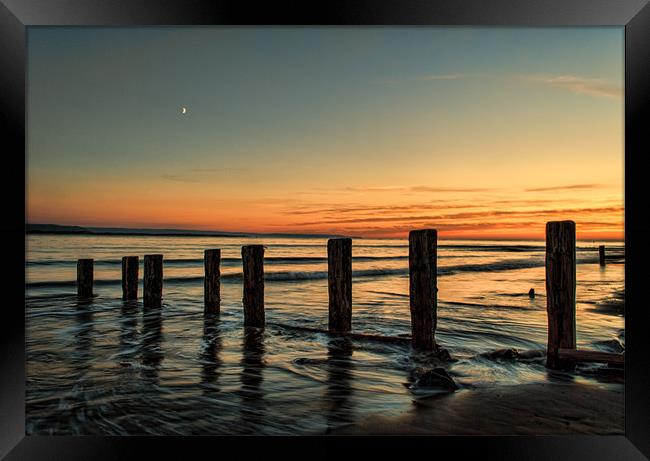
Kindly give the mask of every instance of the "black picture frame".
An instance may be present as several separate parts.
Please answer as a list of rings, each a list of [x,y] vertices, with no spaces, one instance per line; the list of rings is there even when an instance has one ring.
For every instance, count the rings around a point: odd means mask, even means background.
[[[482,459],[549,459],[630,460],[650,458],[650,341],[645,331],[650,323],[649,299],[643,293],[650,271],[644,263],[650,260],[650,223],[646,196],[644,158],[650,151],[645,120],[650,119],[650,7],[647,0],[364,0],[301,2],[270,1],[266,2],[188,0],[0,0],[0,102],[4,135],[2,139],[3,165],[0,169],[3,211],[0,227],[4,265],[2,291],[10,295],[0,310],[0,377],[0,456],[9,459],[87,459],[200,457],[205,450],[213,456],[230,456],[272,450],[283,456],[339,455],[354,447],[391,456],[414,456],[414,448],[426,456],[439,456],[444,449],[452,457],[476,456]],[[256,438],[253,444],[236,437],[173,437],[61,437],[25,436],[25,321],[24,310],[25,254],[25,139],[26,27],[38,25],[113,26],[164,25],[315,25],[578,26],[625,26],[625,202],[626,292],[625,436],[505,437],[346,437]]]

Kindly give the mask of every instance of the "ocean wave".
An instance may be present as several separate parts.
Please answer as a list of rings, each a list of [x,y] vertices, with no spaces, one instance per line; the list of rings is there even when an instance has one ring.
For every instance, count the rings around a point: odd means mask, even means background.
[[[264,257],[264,265],[283,264],[294,264],[317,263],[327,262],[328,258],[326,256],[320,257],[316,256],[280,257]],[[204,258],[163,258],[164,264],[172,266],[198,266],[203,264]],[[78,263],[74,260],[35,260],[26,262],[26,266],[63,266],[74,267]],[[400,255],[396,256],[355,256],[351,259],[355,262],[383,261],[394,260],[408,260],[408,255]],[[96,259],[93,263],[97,266],[121,266],[121,260],[117,259],[105,259],[107,260]],[[241,264],[241,258],[223,257],[220,261],[227,264]],[[140,258],[140,265],[142,266],[144,258]]]
[[[545,250],[545,246],[519,245],[438,245],[438,250],[468,250],[480,252],[533,253],[537,256]],[[322,263],[327,262],[327,256],[268,256],[264,258],[264,263],[268,265],[281,264],[293,264]],[[29,267],[50,266],[74,267],[78,262],[73,259],[67,260],[57,259],[28,260],[25,265]],[[402,255],[371,255],[353,256],[353,262],[364,262],[398,260],[408,260],[408,254]],[[204,258],[164,258],[165,265],[176,266],[200,266],[204,263]],[[94,264],[101,267],[112,266],[117,267],[121,266],[121,259],[95,259]],[[624,248],[612,247],[607,249],[607,259],[625,258]],[[408,249],[408,245],[355,245],[355,248],[403,248]],[[598,254],[598,249],[590,247],[578,247],[577,252],[585,257]],[[225,265],[241,265],[241,257],[222,257],[221,262]],[[438,254],[439,260],[448,257],[475,257],[478,255],[459,255],[451,254]],[[140,265],[144,264],[141,256]]]
[[[497,262],[481,264],[468,264],[438,267],[438,276],[446,276],[462,272],[493,272],[541,267],[545,264],[544,259],[525,259],[505,260]],[[265,281],[302,281],[327,279],[328,275],[326,271],[278,271],[265,273]],[[400,275],[408,275],[409,271],[408,267],[402,268],[357,270],[352,272],[353,278],[377,277]],[[74,287],[76,283],[74,280],[68,281],[43,281],[26,283],[26,288],[67,287]],[[170,284],[178,284],[201,283],[205,278],[201,275],[189,276],[168,277],[164,278],[164,282]],[[223,282],[242,280],[242,273],[228,273],[220,275]],[[120,285],[121,279],[108,280],[100,279],[93,282],[98,286]],[[577,262],[581,264],[598,262],[598,257],[578,258]]]

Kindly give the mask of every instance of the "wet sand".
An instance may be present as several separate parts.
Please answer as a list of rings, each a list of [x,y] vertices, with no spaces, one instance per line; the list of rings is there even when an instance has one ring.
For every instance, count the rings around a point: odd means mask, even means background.
[[[579,383],[559,384],[540,383],[464,390],[442,396],[418,400],[411,409],[398,416],[388,417],[377,415],[371,416],[361,422],[334,429],[329,433],[339,435],[523,435],[550,435],[583,434],[611,435],[624,433],[624,388],[622,384],[605,386]]]

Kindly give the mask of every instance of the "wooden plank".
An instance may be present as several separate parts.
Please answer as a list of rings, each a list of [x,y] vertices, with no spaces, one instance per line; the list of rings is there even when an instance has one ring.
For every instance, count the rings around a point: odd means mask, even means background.
[[[615,364],[624,364],[624,354],[588,350],[566,349],[561,347],[558,351],[558,356],[561,361],[581,362],[588,363],[593,362]]]
[[[338,238],[336,239],[329,239],[327,247],[328,253],[328,284],[329,306],[329,330],[335,332],[348,332],[351,330],[352,314],[352,239],[348,238]]]
[[[557,354],[557,349],[575,349],[576,345],[576,227],[574,221],[547,222],[546,229],[546,282],[548,327],[547,360],[546,367],[553,369],[560,369],[573,366],[573,363],[562,363]]]

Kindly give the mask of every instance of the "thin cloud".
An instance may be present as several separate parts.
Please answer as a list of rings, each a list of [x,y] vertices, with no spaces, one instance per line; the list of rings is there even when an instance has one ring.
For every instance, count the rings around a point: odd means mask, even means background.
[[[529,188],[525,189],[526,192],[536,192],[549,191],[572,190],[588,190],[602,188],[605,186],[598,184],[575,184],[577,185],[553,186],[549,187]]]
[[[583,94],[595,97],[599,97],[615,99],[621,99],[623,92],[620,86],[601,79],[590,78],[569,74],[567,75],[527,75],[519,77],[524,80],[532,83],[539,84],[568,91],[579,94]]]
[[[482,188],[465,188],[443,187],[419,186],[362,186],[358,187],[348,187],[344,190],[355,192],[416,192],[420,193],[435,192],[479,192],[492,191],[496,189]]]
[[[420,76],[418,80],[426,81],[449,80],[456,80],[465,78],[465,74],[455,73],[451,73],[447,74],[431,74]]]
[[[569,216],[573,215],[580,216],[599,214],[606,214],[619,213],[624,211],[623,206],[612,206],[608,207],[594,207],[563,209],[550,209],[525,211],[507,210],[474,211],[454,213],[446,213],[434,215],[404,216],[377,216],[337,219],[328,219],[316,221],[296,222],[292,225],[299,226],[308,226],[330,224],[388,223],[393,222],[397,223],[416,222],[422,223],[433,222],[440,224],[447,224],[451,220],[463,220],[505,218],[514,219],[544,219],[555,216]]]
[[[245,170],[236,168],[207,168],[203,169],[197,168],[192,168],[179,173],[170,174],[168,173],[160,174],[162,179],[170,181],[207,184],[214,183],[217,177],[221,179],[226,176],[239,173]]]
[[[167,181],[170,181],[186,183],[205,184],[209,184],[214,183],[215,180],[213,179],[201,176],[197,176],[180,174],[162,174],[161,178]]]
[[[422,82],[445,81],[458,80],[466,78],[467,74],[457,73],[444,73],[442,74],[426,74],[414,76],[401,76],[389,78],[385,78],[375,81],[376,83],[385,84],[399,84],[419,81]]]
[[[221,173],[242,172],[251,170],[251,168],[225,168],[219,167],[211,168],[193,168],[187,171],[194,173],[209,173],[214,172]]]
[[[325,203],[304,204],[299,200],[295,201],[296,205],[284,208],[280,211],[283,215],[298,216],[319,216],[319,222],[349,218],[351,223],[356,222],[360,219],[386,218],[400,214],[400,219],[416,218],[431,212],[444,212],[441,214],[437,213],[436,218],[448,217],[448,212],[455,210],[462,210],[463,214],[455,214],[453,218],[466,217],[465,213],[474,213],[478,210],[491,209],[490,213],[497,213],[504,212],[503,205],[508,205],[511,209],[505,212],[510,213],[534,212],[539,210],[539,205],[546,205],[545,210],[553,203],[566,203],[567,199],[527,199],[496,200],[488,199],[474,200],[470,202],[459,200],[436,200],[415,203],[371,205],[350,203],[333,205]],[[539,188],[530,190],[557,190],[561,188],[574,189],[595,187],[599,185],[573,185],[569,186],[559,186],[551,188]],[[600,207],[610,208],[614,206],[620,206],[620,199],[598,201]],[[536,207],[532,211],[529,207]],[[285,203],[279,205],[284,207]]]
[[[452,209],[482,208],[487,205],[467,204],[456,204],[442,201],[434,204],[390,205],[377,206],[369,205],[340,206],[336,207],[315,207],[306,206],[285,210],[281,213],[288,215],[334,214],[336,215],[343,214],[362,214],[366,215],[379,214],[383,214],[391,212],[403,212],[407,213],[427,210]]]

